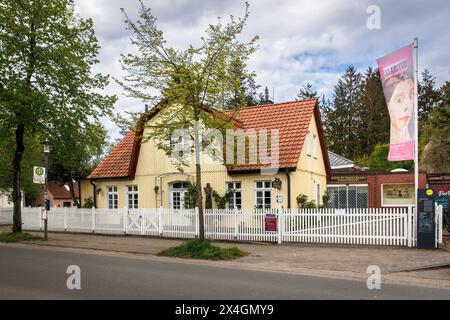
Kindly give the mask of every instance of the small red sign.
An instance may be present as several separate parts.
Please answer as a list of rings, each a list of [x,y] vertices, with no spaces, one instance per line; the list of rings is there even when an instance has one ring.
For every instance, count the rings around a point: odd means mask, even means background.
[[[276,215],[270,214],[269,214],[265,216],[265,232],[277,232],[277,219]]]

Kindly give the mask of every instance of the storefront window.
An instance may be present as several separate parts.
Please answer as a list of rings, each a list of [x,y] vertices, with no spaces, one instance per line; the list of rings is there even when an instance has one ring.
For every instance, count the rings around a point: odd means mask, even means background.
[[[368,195],[369,191],[367,185],[329,185],[327,188],[330,197],[329,204],[330,208],[369,208],[369,199]]]
[[[408,183],[404,184],[382,184],[382,206],[397,206],[414,205],[415,198],[414,187],[414,183]]]

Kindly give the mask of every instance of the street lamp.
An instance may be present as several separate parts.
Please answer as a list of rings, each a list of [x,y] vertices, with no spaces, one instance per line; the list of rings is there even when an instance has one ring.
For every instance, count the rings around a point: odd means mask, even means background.
[[[48,156],[50,152],[50,145],[49,141],[46,139],[40,143],[43,145],[44,158],[45,174],[44,196],[45,209],[44,230],[44,236],[45,240],[48,240],[47,229],[48,231],[48,210],[50,209],[50,205],[48,197]]]

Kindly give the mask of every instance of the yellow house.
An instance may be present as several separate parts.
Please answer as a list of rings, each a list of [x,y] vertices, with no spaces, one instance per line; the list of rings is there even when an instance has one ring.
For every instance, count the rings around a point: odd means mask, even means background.
[[[235,190],[227,204],[227,208],[297,208],[296,198],[300,193],[319,204],[326,189],[327,178],[330,174],[330,168],[317,99],[308,99],[299,101],[253,106],[237,111],[226,111],[227,116],[239,123],[240,129],[259,132],[263,129],[278,133],[279,145],[278,160],[275,171],[269,173],[261,170],[267,166],[249,161],[247,155],[245,163],[228,165],[212,160],[208,155],[202,154],[202,187],[209,186],[223,196],[228,188]],[[167,208],[180,209],[184,206],[183,202],[189,182],[195,182],[195,166],[193,161],[180,172],[164,151],[157,148],[152,139],[142,142],[134,136],[149,134],[145,127],[141,133],[129,132],[86,179],[81,182],[81,198],[83,203],[88,197],[93,197],[96,208],[156,208],[161,206]],[[156,121],[161,108],[154,107],[144,114],[141,120],[148,124]]]

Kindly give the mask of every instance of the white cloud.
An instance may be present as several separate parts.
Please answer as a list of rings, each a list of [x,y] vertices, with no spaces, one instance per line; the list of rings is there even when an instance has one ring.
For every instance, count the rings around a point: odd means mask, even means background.
[[[330,94],[344,67],[352,64],[362,71],[369,66],[375,66],[376,59],[412,41],[416,35],[420,41],[420,69],[429,68],[437,77],[439,85],[448,79],[450,55],[447,15],[450,5],[447,0],[419,1],[395,1],[380,0],[375,3],[371,0],[352,0],[348,1],[328,0],[315,1],[309,0],[252,0],[250,4],[250,20],[241,39],[248,39],[255,35],[260,35],[259,50],[250,58],[249,67],[257,72],[257,83],[275,90],[275,101],[280,102],[294,99],[300,87],[308,81],[314,83],[320,93]],[[196,44],[209,23],[216,23],[219,16],[225,19],[230,15],[242,16],[244,9],[244,0],[206,0],[190,1],[186,0],[154,1],[144,0],[145,4],[151,7],[170,45],[176,48],[183,48],[192,43]],[[132,50],[129,43],[130,34],[125,28],[120,8],[124,7],[131,17],[136,18],[139,5],[138,0],[75,0],[83,17],[92,17],[101,46],[100,64],[94,70],[120,78],[122,72],[119,62],[120,54]],[[123,96],[121,88],[113,82],[107,89],[107,93],[119,95],[116,112],[144,110],[143,103]],[[374,3],[381,7],[381,30],[369,30],[366,26],[367,17],[366,8]],[[112,138],[116,138],[118,130],[112,123],[106,122]]]

